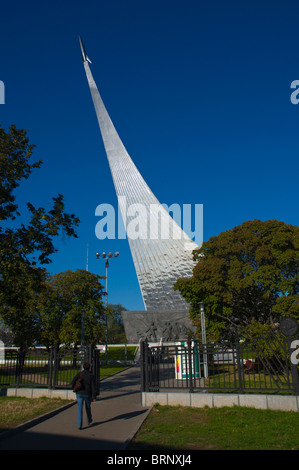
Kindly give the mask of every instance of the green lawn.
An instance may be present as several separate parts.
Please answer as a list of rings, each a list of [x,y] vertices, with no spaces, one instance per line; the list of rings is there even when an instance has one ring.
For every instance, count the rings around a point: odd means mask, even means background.
[[[138,347],[139,346],[127,346],[126,351],[124,346],[116,346],[112,347],[108,347],[108,361],[122,361],[126,360],[130,361],[134,360]],[[101,352],[103,353],[100,353],[100,360],[103,361],[107,358],[105,352]]]
[[[299,412],[289,412],[237,407],[229,408],[201,408],[173,407],[156,405],[131,443],[128,450],[210,450],[299,450]]]
[[[11,428],[19,425],[58,408],[59,408],[71,401],[58,398],[46,398],[46,397],[31,399],[20,397],[8,397],[2,396],[0,399],[0,432],[4,431]]]
[[[125,365],[111,364],[101,364],[100,371],[100,378],[101,380],[106,377],[113,375],[124,370],[128,368],[129,367]]]

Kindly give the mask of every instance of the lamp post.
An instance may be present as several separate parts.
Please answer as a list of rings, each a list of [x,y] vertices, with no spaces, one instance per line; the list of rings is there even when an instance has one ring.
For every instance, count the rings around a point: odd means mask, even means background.
[[[108,362],[108,310],[107,312],[108,304],[108,277],[109,259],[120,256],[118,252],[113,253],[111,252],[108,253],[104,252],[102,254],[98,253],[96,253],[96,258],[99,259],[104,259],[106,260],[105,264],[106,272],[106,293],[105,291],[106,299],[106,306],[105,325],[105,359],[106,365]]]

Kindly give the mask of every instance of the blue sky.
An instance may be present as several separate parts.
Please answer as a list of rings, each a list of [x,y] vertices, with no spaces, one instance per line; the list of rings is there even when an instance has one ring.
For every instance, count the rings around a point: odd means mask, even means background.
[[[86,267],[86,248],[89,243],[89,270],[105,276],[104,262],[94,259],[97,251],[119,251],[120,257],[111,261],[109,275],[109,301],[133,310],[144,308],[127,240],[98,240],[95,235],[95,209],[101,202],[117,206],[117,200],[83,67],[77,35],[82,36],[87,52],[93,63],[91,69],[105,104],[117,130],[135,164],[158,199],[167,204],[204,204],[203,238],[206,240],[247,220],[259,219],[264,220],[275,219],[298,225],[299,106],[291,103],[291,82],[299,79],[299,5],[297,1],[216,1],[206,2],[195,0],[118,0],[81,2],[77,0],[58,2],[29,1],[6,2],[1,8],[1,49],[0,78],[5,84],[5,104],[0,106],[0,124],[7,129],[11,123],[27,130],[31,141],[36,145],[34,158],[43,160],[43,165],[16,191],[21,209],[28,200],[38,206],[49,207],[53,196],[64,194],[67,212],[75,213],[81,220],[78,239],[57,240],[56,245],[59,250],[48,270],[55,272]]]

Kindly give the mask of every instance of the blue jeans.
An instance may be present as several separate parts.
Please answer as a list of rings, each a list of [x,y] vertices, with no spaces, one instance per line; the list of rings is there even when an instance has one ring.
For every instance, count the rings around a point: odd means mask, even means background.
[[[77,399],[78,406],[77,415],[77,427],[80,428],[82,427],[83,407],[84,401],[85,403],[85,407],[87,418],[87,424],[90,424],[92,420],[91,407],[91,400],[89,396],[90,395],[80,394],[79,393],[76,395]]]

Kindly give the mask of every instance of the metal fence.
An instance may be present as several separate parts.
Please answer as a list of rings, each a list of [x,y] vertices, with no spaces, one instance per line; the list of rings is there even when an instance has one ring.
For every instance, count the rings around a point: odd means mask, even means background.
[[[70,389],[72,379],[77,373],[81,371],[84,362],[90,362],[91,366],[91,372],[94,374],[98,390],[99,389],[100,373],[100,358],[99,351],[89,345],[83,349],[61,349],[51,348],[47,349],[43,348],[36,348],[21,352],[18,348],[5,349],[4,358],[0,363],[0,388],[13,387],[40,387],[52,389]]]
[[[171,344],[155,345],[151,344],[146,340],[141,343],[141,349],[142,391],[156,392],[163,391],[215,392],[258,393],[282,393],[299,395],[299,385],[298,366],[291,363],[290,358],[290,340],[277,332],[261,336],[250,341],[240,341],[238,337],[233,344],[211,345],[201,345],[197,342],[190,339],[176,342]]]

